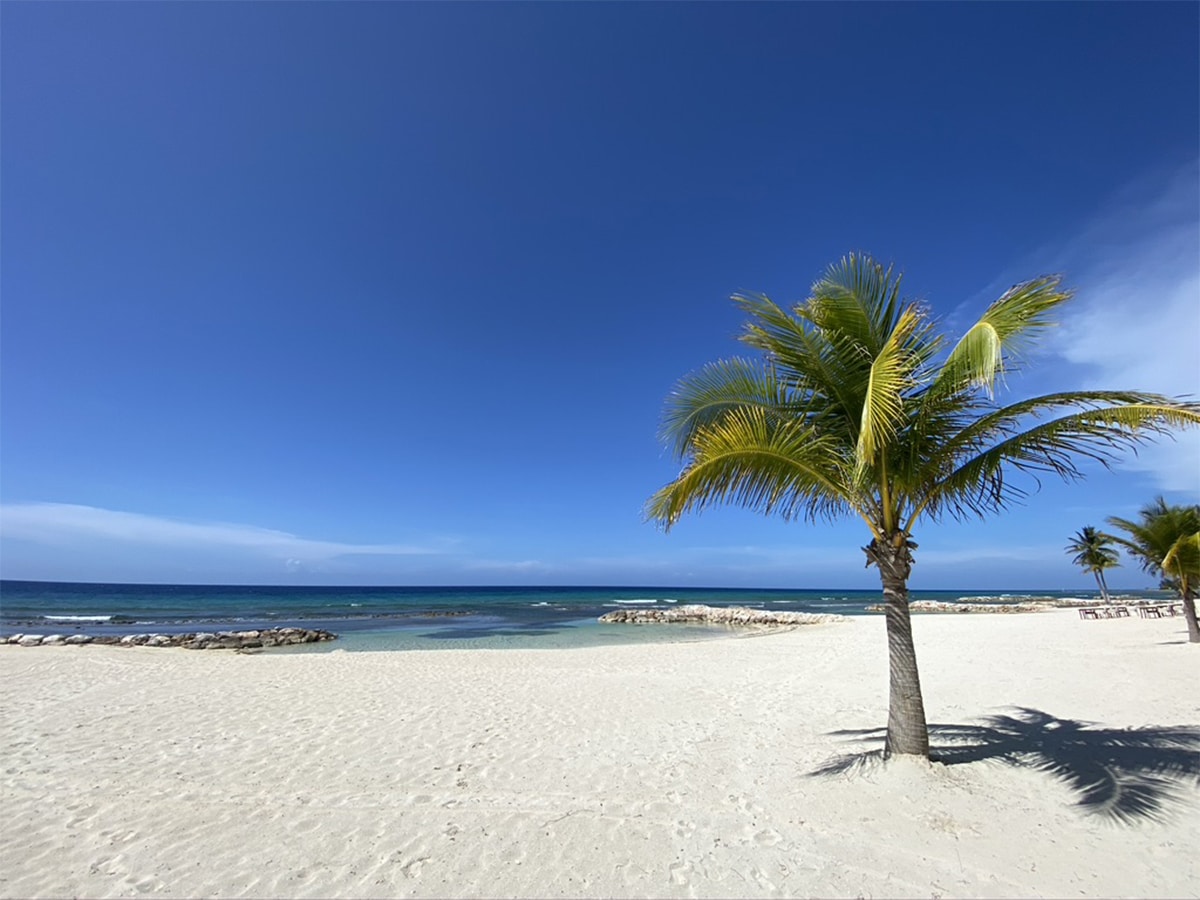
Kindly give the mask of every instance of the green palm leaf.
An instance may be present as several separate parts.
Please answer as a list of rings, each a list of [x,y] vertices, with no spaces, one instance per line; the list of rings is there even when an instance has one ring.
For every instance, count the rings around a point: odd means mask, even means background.
[[[1054,408],[1063,404],[1065,395],[1026,401],[990,416],[963,432],[940,458],[945,461],[957,458],[956,451],[980,449],[958,463],[948,474],[928,485],[927,495],[914,511],[913,518],[923,512],[935,515],[945,510],[960,518],[965,514],[984,515],[998,510],[1008,501],[1025,495],[1025,491],[1004,478],[1007,468],[1015,469],[1036,476],[1040,473],[1073,480],[1083,477],[1076,460],[1090,459],[1108,467],[1119,457],[1119,451],[1136,447],[1152,434],[1168,434],[1172,429],[1200,424],[1200,410],[1156,395],[1121,392],[1115,395],[1122,398],[1136,397],[1139,402],[1080,411],[1016,431],[1017,424],[1044,407]],[[1075,395],[1092,403],[1100,402],[1102,391]]]
[[[996,377],[1005,369],[1005,357],[1016,358],[1031,342],[1038,332],[1055,324],[1049,314],[1060,305],[1070,299],[1071,292],[1060,289],[1061,276],[1045,276],[1013,287],[987,309],[979,321],[964,334],[949,355],[938,376],[938,384],[941,390],[953,390],[965,386],[980,387],[992,394]]]
[[[911,307],[902,313],[887,340],[874,358],[869,370],[863,402],[856,454],[860,470],[876,459],[884,449],[892,444],[906,417],[905,393],[912,388],[914,374],[920,361],[907,345],[921,324],[921,315]]]
[[[656,493],[647,504],[650,517],[670,527],[687,511],[727,502],[768,513],[776,513],[790,519],[801,513],[813,517],[833,517],[853,504],[840,488],[844,484],[843,461],[836,455],[836,444],[799,420],[772,419],[764,409],[749,406],[728,413],[718,422],[702,428],[692,436],[692,460],[676,480]]]
[[[749,317],[740,340],[748,345],[765,353],[767,362],[778,379],[786,383],[795,396],[814,401],[811,405],[829,424],[839,420],[842,427],[858,428],[851,420],[862,399],[856,392],[858,379],[852,372],[853,366],[840,359],[822,332],[806,327],[798,309],[793,315],[761,294],[744,293],[734,295],[732,299]],[[861,358],[856,367],[862,368]]]
[[[784,411],[791,417],[791,406],[780,384],[769,368],[758,362],[734,358],[708,364],[677,383],[668,397],[663,416],[660,434],[678,457],[685,455],[692,439],[698,431],[720,420],[721,416],[732,410],[756,408],[771,412]]]
[[[901,280],[891,267],[886,268],[868,257],[852,253],[828,268],[823,278],[813,285],[810,299],[800,316],[832,339],[844,342],[865,352],[869,358],[877,354],[888,341],[902,311]]]
[[[1109,517],[1108,522],[1126,533],[1126,537],[1114,536],[1115,541],[1141,562],[1143,570],[1152,574],[1162,574],[1182,589],[1200,580],[1200,568],[1193,565],[1194,559],[1190,542],[1200,531],[1200,506],[1168,505],[1161,495],[1139,511],[1139,521],[1132,521],[1118,517]],[[1185,574],[1186,578],[1181,584],[1181,577]]]
[[[1192,579],[1200,577],[1200,533],[1194,533],[1189,535],[1183,535],[1174,543],[1162,561],[1162,570],[1167,573],[1177,578],[1188,577]]]

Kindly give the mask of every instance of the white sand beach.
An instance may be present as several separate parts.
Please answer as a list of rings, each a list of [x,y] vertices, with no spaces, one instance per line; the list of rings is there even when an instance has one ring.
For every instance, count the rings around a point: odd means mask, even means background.
[[[743,897],[1200,897],[1200,797],[1195,766],[1200,717],[1200,648],[1187,645],[1183,619],[1082,621],[1073,609],[1038,614],[914,617],[929,722],[981,728],[993,747],[957,764],[869,763],[834,774],[810,774],[841,754],[863,748],[837,731],[880,728],[886,720],[887,660],[882,616],[723,641],[578,649],[241,655],[223,651],[100,647],[0,647],[3,740],[2,895],[6,897]],[[1189,750],[1171,742],[1181,725],[1193,736]],[[1058,771],[1036,768],[1045,759],[1058,760]],[[1013,715],[1006,730],[988,717]]]

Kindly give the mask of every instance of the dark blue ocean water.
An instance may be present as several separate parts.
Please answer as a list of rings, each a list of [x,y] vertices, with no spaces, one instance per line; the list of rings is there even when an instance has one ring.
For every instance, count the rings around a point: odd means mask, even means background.
[[[860,615],[881,597],[877,591],[710,589],[646,587],[304,587],[90,584],[12,581],[0,581],[0,632],[113,634],[246,629],[292,625],[331,630],[343,637],[316,649],[426,649],[440,647],[549,647],[654,640],[694,640],[727,635],[727,628],[600,625],[597,617],[619,607],[662,607],[690,603]],[[987,598],[998,602],[1037,597],[1091,596],[1056,592],[997,594],[954,591],[914,591],[911,598],[951,601],[964,597]]]

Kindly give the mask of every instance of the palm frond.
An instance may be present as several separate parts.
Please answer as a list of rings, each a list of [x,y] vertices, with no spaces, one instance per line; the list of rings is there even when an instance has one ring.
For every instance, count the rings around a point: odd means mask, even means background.
[[[1200,533],[1195,533],[1188,535],[1183,535],[1173,544],[1162,562],[1161,568],[1164,572],[1176,578],[1189,578],[1200,577]]]
[[[944,477],[929,486],[926,498],[913,513],[913,518],[923,511],[935,516],[947,511],[959,518],[967,514],[984,515],[1027,492],[1005,480],[1005,470],[1010,467],[1035,476],[1046,472],[1070,481],[1082,477],[1076,459],[1090,459],[1110,467],[1120,450],[1135,448],[1155,436],[1169,433],[1173,428],[1200,425],[1200,404],[1177,402],[1161,396],[1150,402],[1151,395],[1138,395],[1143,402],[1088,409],[1062,416],[1015,433],[968,456]],[[1016,405],[1036,409],[1038,401],[1054,398],[1038,398]],[[1006,430],[1012,426],[1008,417],[1001,417]],[[992,435],[996,428],[985,428],[982,433]],[[974,440],[962,446],[976,446]]]
[[[740,292],[733,295],[731,299],[737,307],[747,314],[748,318],[740,338],[746,344],[764,352],[770,356],[807,355],[811,350],[809,343],[809,333],[800,321],[765,295],[754,292]]]
[[[855,504],[845,493],[844,461],[838,456],[838,445],[801,421],[772,418],[761,408],[748,406],[729,411],[718,421],[705,426],[692,435],[690,462],[676,479],[651,497],[646,508],[647,517],[669,529],[685,513],[725,502],[766,513],[776,513],[787,519],[802,515],[812,518],[832,518],[849,511]]]
[[[955,389],[967,385],[984,389],[991,397],[996,377],[1004,371],[1006,357],[1014,360],[1039,331],[1054,324],[1050,314],[1055,308],[1070,299],[1071,292],[1061,289],[1061,275],[1043,277],[1014,286],[987,309],[982,317],[960,339],[943,364],[936,382],[940,390]]]
[[[947,406],[963,416],[964,426],[948,437],[945,433],[935,460],[940,465],[985,448],[1002,439],[1021,433],[1030,421],[1063,410],[1095,410],[1160,406],[1195,413],[1200,406],[1186,401],[1177,401],[1158,394],[1136,391],[1069,391],[1027,398],[984,412],[979,402],[958,394],[947,399]],[[1190,420],[1178,424],[1196,424]]]
[[[1135,557],[1140,560],[1142,569],[1151,574],[1173,574],[1164,569],[1164,562],[1179,541],[1200,532],[1200,506],[1168,505],[1161,495],[1139,511],[1139,522],[1117,517],[1108,517],[1109,524],[1125,532],[1127,536],[1113,535],[1113,540]]]
[[[1073,536],[1065,548],[1067,552],[1076,554],[1072,560],[1075,564],[1087,570],[1092,571],[1114,567],[1119,564],[1119,554],[1111,545],[1115,542],[1111,536],[1097,530],[1091,526],[1085,526]]]
[[[788,408],[787,396],[770,368],[760,363],[738,358],[732,358],[708,364],[677,382],[666,400],[660,430],[660,437],[678,458],[683,458],[696,431],[709,426],[732,409],[751,407],[782,411]]]
[[[852,343],[870,359],[887,343],[901,313],[901,278],[890,265],[886,268],[866,255],[851,253],[829,267],[823,277],[812,286],[810,299],[798,312],[827,334]]]
[[[861,402],[863,374],[868,367],[859,359],[849,364],[841,359],[825,334],[811,325],[803,316],[791,314],[760,293],[743,293],[733,295],[733,301],[749,316],[740,339],[748,345],[764,352],[777,378],[788,385],[790,390],[813,400],[812,404],[829,423],[841,417],[843,426],[852,436],[857,434],[857,417]]]
[[[902,313],[887,341],[872,361],[863,402],[856,458],[860,471],[875,460],[882,448],[891,442],[905,419],[904,394],[913,387],[913,375],[918,361],[909,350],[909,342],[921,322],[921,315],[911,306]]]
[[[1142,570],[1151,574],[1161,573],[1161,561],[1169,550],[1169,546],[1159,552],[1152,548],[1153,544],[1149,534],[1140,524],[1117,517],[1108,517],[1108,523],[1127,532],[1128,538],[1117,535],[1113,536],[1114,542],[1140,561]]]

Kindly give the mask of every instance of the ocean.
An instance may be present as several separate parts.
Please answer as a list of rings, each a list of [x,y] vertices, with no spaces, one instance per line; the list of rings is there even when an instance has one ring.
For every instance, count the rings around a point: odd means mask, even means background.
[[[426,650],[444,648],[478,648],[561,647],[654,641],[703,640],[729,636],[729,629],[718,626],[604,625],[596,620],[607,611],[631,607],[664,607],[691,603],[864,616],[867,605],[881,601],[879,591],[624,587],[338,587],[167,585],[58,583],[0,580],[0,636],[17,633],[108,634],[234,630],[289,626],[324,629],[337,633],[340,640],[277,652],[328,652],[334,650]],[[912,591],[913,600],[1008,602],[1038,598],[1092,597],[1092,592],[1016,592]]]

